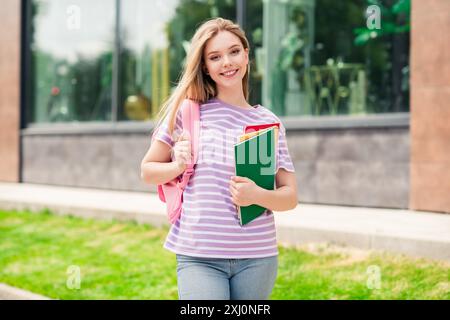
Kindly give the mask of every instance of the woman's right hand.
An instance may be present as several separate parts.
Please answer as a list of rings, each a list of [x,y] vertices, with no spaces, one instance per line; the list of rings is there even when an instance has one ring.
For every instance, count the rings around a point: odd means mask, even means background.
[[[175,161],[180,169],[184,171],[187,167],[187,165],[191,163],[192,159],[191,148],[190,136],[188,131],[183,131],[174,145],[172,150],[173,156],[173,161]]]

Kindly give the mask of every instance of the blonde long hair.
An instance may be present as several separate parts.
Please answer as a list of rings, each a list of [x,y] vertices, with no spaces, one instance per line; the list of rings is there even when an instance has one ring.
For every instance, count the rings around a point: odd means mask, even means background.
[[[206,21],[197,29],[191,41],[190,47],[187,54],[184,70],[180,80],[175,90],[163,104],[157,115],[158,122],[155,128],[155,132],[168,115],[170,116],[169,123],[169,132],[172,133],[175,126],[177,112],[183,100],[187,98],[202,103],[214,97],[218,94],[215,82],[210,77],[205,74],[203,67],[204,61],[203,53],[207,41],[216,35],[221,31],[227,31],[232,33],[240,39],[244,48],[250,50],[248,41],[243,30],[236,24],[229,20],[221,18],[215,18]],[[243,93],[246,99],[248,99],[249,91],[248,87],[249,71],[249,65],[242,80]]]

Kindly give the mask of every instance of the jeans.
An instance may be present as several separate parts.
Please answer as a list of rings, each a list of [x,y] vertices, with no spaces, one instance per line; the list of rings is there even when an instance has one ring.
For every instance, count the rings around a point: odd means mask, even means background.
[[[180,300],[264,300],[268,298],[274,286],[277,274],[278,262],[277,256],[264,258],[232,259],[202,258],[176,254],[177,264],[178,292]]]

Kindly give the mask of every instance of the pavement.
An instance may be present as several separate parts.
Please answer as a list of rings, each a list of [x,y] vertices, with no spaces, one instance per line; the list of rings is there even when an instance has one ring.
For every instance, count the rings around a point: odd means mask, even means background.
[[[50,300],[49,298],[44,296],[33,293],[14,287],[1,283],[0,284],[0,300]]]
[[[413,257],[450,261],[450,214],[391,209],[321,205],[306,204],[300,203],[295,209],[283,212],[274,212],[277,231],[277,238],[280,243],[291,245],[302,245],[308,243],[328,243],[341,246],[370,250],[379,250],[407,255]],[[59,215],[72,215],[89,218],[125,221],[135,220],[139,223],[147,223],[158,227],[168,224],[164,205],[155,193],[105,190],[20,183],[0,183],[0,209],[11,210],[9,209],[38,211],[48,209]],[[0,283],[0,300],[2,296],[2,287]]]
[[[278,241],[294,245],[312,242],[327,242],[339,245],[364,249],[384,250],[419,257],[424,257],[441,260],[450,260],[450,214],[406,210],[304,204],[303,204],[301,202],[295,209],[283,212],[275,212]],[[30,184],[0,183],[0,209],[26,209],[37,211],[47,208],[59,215],[70,214],[83,217],[101,219],[134,220],[140,223],[148,223],[159,227],[168,223],[165,211],[165,204],[161,202],[156,193],[118,191]]]

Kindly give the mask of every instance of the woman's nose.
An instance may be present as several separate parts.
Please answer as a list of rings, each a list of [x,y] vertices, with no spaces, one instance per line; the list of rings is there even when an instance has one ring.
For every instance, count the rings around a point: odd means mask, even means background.
[[[231,62],[230,63],[230,59],[227,54],[226,56],[225,54],[223,61],[224,66],[226,66],[230,64]]]

